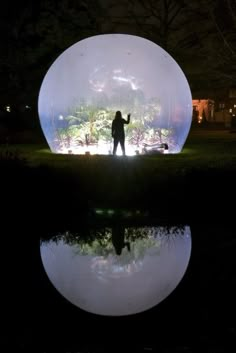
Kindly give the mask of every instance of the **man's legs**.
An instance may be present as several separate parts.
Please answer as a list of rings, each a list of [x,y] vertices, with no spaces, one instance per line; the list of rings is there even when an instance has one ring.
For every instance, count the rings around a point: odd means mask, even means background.
[[[116,155],[117,148],[119,140],[116,138],[114,138],[114,140],[113,144],[114,142],[113,147],[113,155]]]
[[[121,149],[122,149],[123,156],[125,156],[125,140],[126,139],[122,138],[120,140]]]

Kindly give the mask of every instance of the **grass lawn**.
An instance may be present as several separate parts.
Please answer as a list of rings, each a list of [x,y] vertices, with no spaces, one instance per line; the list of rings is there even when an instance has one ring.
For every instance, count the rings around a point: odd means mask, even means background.
[[[0,150],[1,156],[0,163],[2,175],[6,177],[6,181],[15,191],[15,196],[21,190],[19,197],[27,199],[27,194],[33,204],[37,198],[39,204],[41,198],[46,198],[52,203],[63,208],[68,205],[67,212],[71,214],[84,205],[101,205],[121,207],[133,207],[154,208],[163,213],[167,210],[173,213],[180,212],[195,214],[207,211],[216,214],[221,214],[221,210],[225,211],[229,196],[235,198],[236,156],[236,134],[225,130],[215,130],[196,128],[191,130],[182,152],[178,154],[147,156],[122,157],[104,156],[60,155],[52,154],[46,145],[27,145],[21,144],[8,146],[8,151],[17,151],[20,157],[25,159],[24,167],[19,170],[12,171],[12,163],[4,163],[7,148],[3,145]]]
[[[154,169],[158,166],[159,171],[164,174],[174,172],[183,171],[183,169],[201,168],[214,168],[221,169],[236,168],[236,133],[231,133],[227,130],[208,130],[200,128],[196,128],[191,130],[181,153],[177,154],[172,154],[145,156],[121,157],[117,157],[97,155],[90,156],[78,155],[61,155],[52,153],[47,145],[24,144],[10,145],[6,148],[11,151],[16,152],[23,158],[25,158],[30,166],[46,165],[61,168],[65,167],[71,169],[79,167],[84,168],[91,166],[105,168],[113,167],[114,165],[124,163],[129,167],[137,166],[141,168],[147,168]],[[6,146],[0,146],[0,153],[4,154]]]

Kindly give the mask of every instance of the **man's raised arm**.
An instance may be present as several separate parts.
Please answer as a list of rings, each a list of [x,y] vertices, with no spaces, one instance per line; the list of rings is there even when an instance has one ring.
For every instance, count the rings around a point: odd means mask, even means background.
[[[131,114],[128,114],[127,116],[127,120],[124,119],[125,123],[128,124],[130,123],[130,118]]]

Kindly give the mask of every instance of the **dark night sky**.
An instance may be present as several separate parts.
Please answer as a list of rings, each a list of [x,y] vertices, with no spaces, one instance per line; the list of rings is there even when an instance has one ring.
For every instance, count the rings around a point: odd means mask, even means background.
[[[48,341],[63,351],[58,345],[64,340],[66,347],[65,351],[69,351],[69,339],[73,340],[76,347],[80,344],[78,337],[82,337],[90,345],[112,340],[111,352],[121,347],[119,351],[127,351],[124,342],[128,337],[132,345],[130,351],[135,352],[134,345],[139,341],[152,342],[154,337],[155,341],[170,345],[175,342],[181,342],[184,353],[190,351],[186,346],[191,339],[194,346],[200,342],[202,351],[206,351],[208,342],[212,343],[212,351],[220,352],[233,350],[223,350],[217,341],[222,339],[222,347],[231,343],[228,338],[233,336],[235,344],[235,294],[232,290],[235,279],[234,263],[235,243],[235,227],[232,227],[229,239],[227,229],[218,227],[217,222],[223,220],[233,220],[233,210],[218,201],[218,193],[214,192],[216,208],[221,216],[217,219],[212,210],[204,205],[200,212],[195,204],[195,211],[201,221],[202,212],[207,217],[210,210],[212,226],[204,226],[199,222],[193,227],[194,247],[191,263],[191,271],[172,297],[167,298],[163,305],[155,309],[154,314],[146,313],[140,317],[133,317],[126,319],[127,329],[124,331],[124,321],[118,320],[114,327],[114,319],[103,321],[84,312],[80,312],[81,325],[79,333],[77,311],[54,291],[39,264],[39,243],[32,235],[30,215],[41,225],[44,219],[51,216],[52,193],[46,203],[46,210],[35,204],[34,192],[40,193],[42,185],[27,185],[32,196],[32,206],[28,215],[22,204],[24,188],[31,175],[24,180],[24,174],[15,176],[11,171],[11,178],[4,184],[2,206],[7,214],[6,232],[2,231],[2,238],[7,242],[7,246],[3,246],[3,287],[1,294],[5,296],[1,301],[6,310],[2,310],[3,331],[1,333],[1,346],[7,338],[8,349],[17,339],[16,346],[36,346],[41,344],[46,353],[44,342]],[[28,103],[37,109],[37,99],[42,80],[51,64],[63,51],[76,42],[89,36],[106,33],[124,33],[140,35],[155,42],[166,49],[181,66],[189,82],[194,97],[209,97],[232,86],[236,78],[235,54],[236,50],[236,11],[235,0],[70,0],[23,0],[19,1],[7,0],[0,4],[0,105]],[[209,180],[222,189],[222,180],[216,179],[212,172],[212,178],[205,182],[207,193]],[[47,180],[48,191],[58,176],[53,174],[53,178]],[[55,209],[55,219],[62,215],[62,210]],[[8,237],[11,226],[14,230],[14,238]],[[232,196],[233,188],[227,187],[226,193]],[[55,185],[55,190],[62,185],[59,178]],[[45,170],[42,168],[42,177],[45,178]],[[24,237],[19,237],[20,229]],[[11,270],[12,262],[16,266]],[[154,316],[157,322],[152,323]],[[16,220],[12,215],[16,212]],[[184,318],[184,326],[180,324]],[[183,317],[182,307],[185,312]]]
[[[1,44],[0,71],[2,84],[0,93],[1,103],[16,101],[20,102],[30,100],[32,104],[36,102],[40,85],[45,74],[53,61],[68,47],[78,41],[89,36],[105,33],[125,33],[139,35],[154,41],[168,51],[180,65],[189,81],[193,96],[212,96],[218,91],[232,86],[236,75],[235,55],[236,43],[236,9],[234,1],[212,1],[202,0],[198,1],[154,0],[143,1],[139,0],[93,0],[87,1],[65,0],[57,1],[53,0],[39,1],[25,0],[13,5],[13,1],[8,1],[1,4],[0,21]]]

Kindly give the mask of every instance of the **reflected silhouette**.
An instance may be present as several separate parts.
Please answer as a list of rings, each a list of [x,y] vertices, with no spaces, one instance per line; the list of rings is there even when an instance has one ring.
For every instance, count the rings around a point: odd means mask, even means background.
[[[115,224],[112,228],[112,243],[115,249],[117,255],[121,255],[122,251],[122,249],[126,246],[129,252],[130,252],[130,242],[126,242],[125,239],[125,228],[123,225],[119,224]]]
[[[131,243],[142,241],[140,244],[145,244],[145,247],[153,246],[153,237],[163,239],[162,242],[167,242],[170,244],[174,237],[184,236],[186,230],[186,226],[178,225],[180,226],[166,226],[152,227],[148,226],[138,227],[125,227],[121,220],[117,220],[108,227],[89,227],[89,225],[84,225],[81,227],[79,232],[74,232],[66,231],[50,237],[41,238],[41,242],[47,243],[48,241],[52,241],[56,243],[62,241],[66,244],[75,247],[80,254],[95,254],[105,256],[115,251],[116,255],[121,255],[124,248],[127,248],[129,253],[131,250]]]
[[[128,120],[123,119],[120,111],[117,111],[114,119],[112,122],[112,136],[114,140],[113,151],[113,155],[116,155],[116,153],[119,142],[122,150],[122,154],[125,155],[125,139],[124,124],[129,124],[130,122],[130,115],[132,114],[128,114],[127,119]]]

